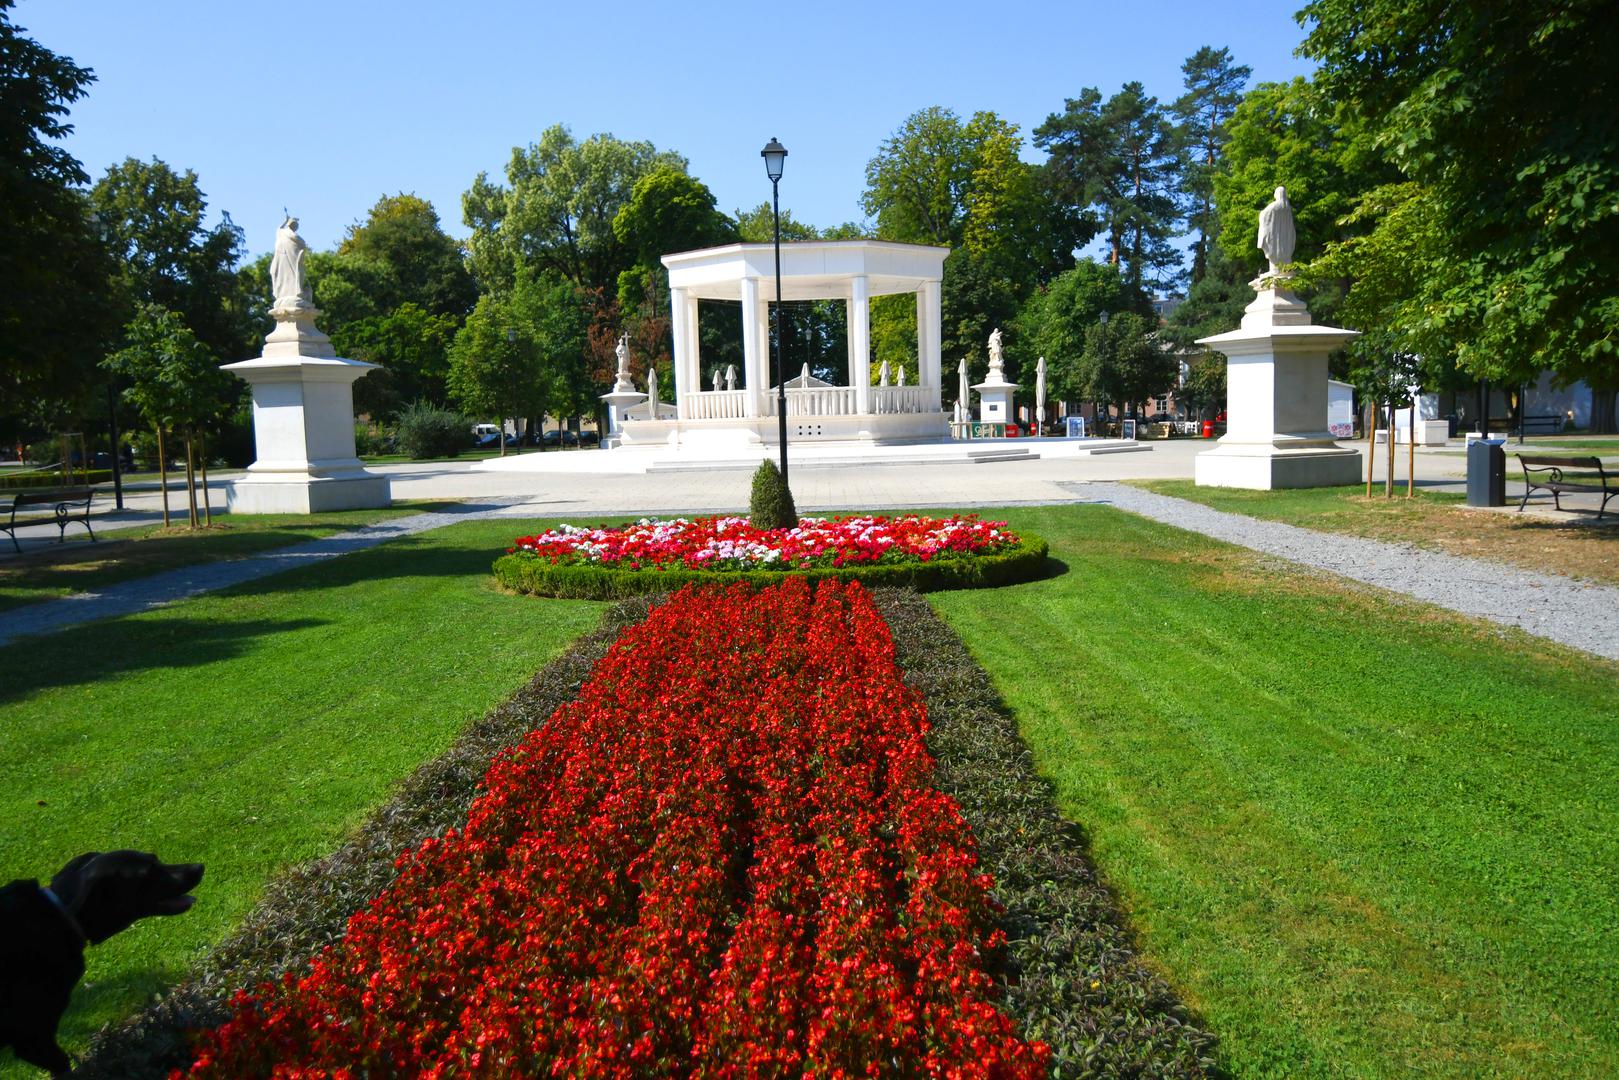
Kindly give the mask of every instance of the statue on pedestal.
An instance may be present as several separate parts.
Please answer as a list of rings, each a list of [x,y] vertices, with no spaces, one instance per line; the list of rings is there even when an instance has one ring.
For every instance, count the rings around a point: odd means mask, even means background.
[[[1292,262],[1296,241],[1296,233],[1292,208],[1283,185],[1275,189],[1273,201],[1260,212],[1257,245],[1267,258],[1271,275],[1278,275],[1284,266]]]
[[[290,311],[313,307],[312,289],[307,281],[305,269],[306,243],[297,233],[299,222],[297,218],[288,215],[277,231],[270,267],[273,307]]]
[[[613,389],[613,393],[633,393],[634,389],[629,372],[629,339],[627,333],[622,333],[614,349],[617,359],[617,368],[615,382]]]
[[[1002,332],[998,327],[993,330],[988,340],[989,370],[987,377],[988,382],[996,383],[1004,381],[1003,367]]]

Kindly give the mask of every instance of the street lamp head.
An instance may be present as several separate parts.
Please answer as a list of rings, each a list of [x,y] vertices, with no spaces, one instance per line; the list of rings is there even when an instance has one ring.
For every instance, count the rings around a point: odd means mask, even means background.
[[[515,343],[517,339],[517,331],[513,328],[507,328],[505,332],[505,338],[508,343]]]
[[[785,158],[788,154],[787,149],[778,142],[776,138],[773,137],[760,153],[764,159],[768,177],[774,182],[778,182],[783,172]]]
[[[1099,322],[1102,326],[1106,326],[1108,324],[1110,317],[1110,313],[1106,310],[1101,310],[1099,317]]]

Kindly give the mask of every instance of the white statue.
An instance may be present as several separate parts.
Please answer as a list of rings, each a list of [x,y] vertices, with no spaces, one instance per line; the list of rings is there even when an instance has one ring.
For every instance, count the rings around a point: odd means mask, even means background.
[[[312,290],[306,279],[305,268],[306,243],[297,233],[299,220],[289,215],[278,229],[270,267],[273,307],[291,310],[313,307]]]
[[[1257,245],[1269,261],[1269,272],[1274,275],[1292,260],[1296,242],[1296,234],[1292,209],[1284,187],[1278,186],[1275,190],[1273,201],[1260,212]]]
[[[713,392],[720,392],[722,381],[722,375],[720,369],[716,367],[712,372],[711,383]]]
[[[998,373],[1001,369],[1003,361],[1002,350],[1002,331],[997,327],[993,331],[989,338],[988,344],[989,360],[992,372]]]
[[[736,371],[734,364],[728,364],[725,371],[725,387],[727,391],[735,391]]]
[[[629,338],[627,332],[621,335],[615,347],[615,351],[617,359],[617,370],[613,393],[633,393],[634,389],[629,370]]]

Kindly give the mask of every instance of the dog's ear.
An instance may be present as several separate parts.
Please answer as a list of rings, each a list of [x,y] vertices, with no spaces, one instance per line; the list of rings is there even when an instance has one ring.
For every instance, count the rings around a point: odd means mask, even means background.
[[[77,856],[60,869],[52,878],[50,884],[51,891],[66,905],[71,909],[75,900],[79,898],[83,892],[84,874],[87,867],[103,853],[89,852]]]

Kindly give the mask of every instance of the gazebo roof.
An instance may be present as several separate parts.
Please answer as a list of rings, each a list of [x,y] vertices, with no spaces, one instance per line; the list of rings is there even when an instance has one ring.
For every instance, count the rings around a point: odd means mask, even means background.
[[[950,248],[870,240],[784,242],[781,246],[782,293],[785,300],[847,299],[853,277],[865,275],[871,296],[915,292],[925,283],[941,281],[943,263]],[[670,287],[683,289],[699,299],[741,300],[741,280],[751,278],[767,284],[760,295],[774,298],[775,246],[769,243],[741,243],[666,255],[660,260],[668,270]]]

